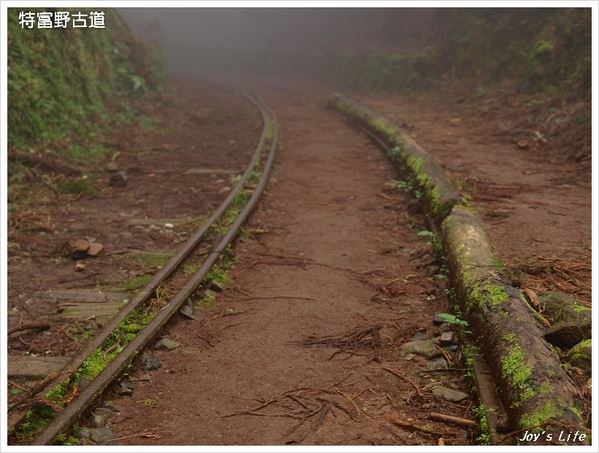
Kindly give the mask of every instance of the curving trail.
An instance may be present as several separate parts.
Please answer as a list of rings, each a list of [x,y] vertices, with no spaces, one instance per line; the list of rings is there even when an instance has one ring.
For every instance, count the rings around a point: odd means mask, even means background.
[[[431,340],[438,332],[432,321],[433,312],[448,310],[442,283],[431,277],[437,272],[432,251],[425,238],[416,234],[427,227],[409,197],[395,191],[384,191],[384,183],[397,177],[387,160],[368,140],[351,129],[335,114],[322,109],[318,98],[307,98],[294,92],[278,90],[264,98],[277,113],[281,124],[281,148],[269,188],[247,228],[253,235],[238,242],[230,286],[218,296],[214,307],[198,311],[197,319],[172,321],[165,333],[183,344],[172,352],[155,351],[162,363],[160,370],[147,373],[135,368],[131,376],[139,379],[132,397],[113,397],[119,413],[109,424],[123,444],[176,444],[199,445],[224,444],[437,444],[441,436],[447,444],[470,444],[475,432],[428,419],[431,411],[472,418],[472,401],[468,398],[458,403],[449,402],[431,392],[435,382],[469,392],[462,372],[426,372],[427,360],[419,356],[402,357],[399,347],[417,334]]]

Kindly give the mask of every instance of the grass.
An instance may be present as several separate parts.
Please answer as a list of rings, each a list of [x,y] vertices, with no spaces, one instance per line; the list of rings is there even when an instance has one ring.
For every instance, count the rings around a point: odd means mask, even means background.
[[[67,179],[57,182],[57,188],[58,192],[65,194],[78,195],[87,195],[93,197],[97,195],[97,194],[90,181],[85,177],[74,179]]]
[[[134,277],[130,279],[120,282],[118,286],[122,289],[130,291],[141,288],[149,283],[151,279],[151,275],[139,275],[141,276]]]
[[[134,258],[141,263],[144,267],[149,268],[160,268],[164,266],[168,261],[170,259],[171,255],[167,253],[157,252],[150,252],[148,253],[135,253]]]

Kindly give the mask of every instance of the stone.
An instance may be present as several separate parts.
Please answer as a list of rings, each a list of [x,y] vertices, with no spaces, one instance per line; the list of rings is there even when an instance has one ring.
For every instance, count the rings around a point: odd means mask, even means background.
[[[209,289],[215,292],[222,292],[225,288],[224,284],[214,279],[210,282]]]
[[[589,338],[585,340],[580,342],[571,348],[568,352],[566,356],[566,360],[572,365],[576,367],[580,368],[589,373],[591,372],[592,366],[592,342]]]
[[[438,328],[438,332],[441,333],[451,331],[453,331],[454,327],[450,324],[445,322],[443,323],[441,323]]]
[[[181,308],[179,311],[180,314],[190,319],[194,320],[196,319],[195,315],[194,317],[195,309],[193,302],[190,298]]]
[[[161,366],[161,364],[158,358],[157,358],[152,354],[148,352],[144,352],[142,356],[142,361],[143,369],[146,371],[150,371],[159,369]]]
[[[85,270],[86,269],[86,265],[82,262],[81,261],[77,261],[75,264],[75,268],[74,268],[76,272],[80,272]]]
[[[446,331],[441,334],[439,338],[439,344],[442,346],[448,346],[452,345],[456,343],[455,339],[455,335],[454,332],[450,331]]]
[[[179,347],[180,347],[181,343],[178,342],[167,337],[164,337],[158,341],[154,346],[154,349],[161,350],[171,351]]]
[[[558,291],[550,291],[537,294],[544,309],[543,315],[553,324],[561,321],[583,324],[590,323],[592,314],[590,307],[579,304],[574,296]]]
[[[106,165],[106,171],[110,173],[114,173],[119,171],[119,167],[117,163],[112,161]]]
[[[561,321],[551,326],[545,331],[544,338],[549,342],[554,345],[564,349],[567,349],[572,347],[583,340],[591,338],[591,324],[586,325],[572,322]]]
[[[85,257],[90,246],[89,240],[79,238],[81,239],[70,240],[68,244],[69,249],[69,253],[72,259],[77,260]]]
[[[105,426],[108,418],[108,414],[100,412],[99,413],[97,410],[92,413],[91,419],[91,423],[92,427],[96,428],[100,428]]]
[[[106,445],[108,444],[117,437],[113,434],[111,430],[105,427],[101,427],[97,428],[89,428],[90,439],[94,442],[99,445]]]
[[[447,369],[448,367],[447,363],[444,357],[439,357],[428,361],[426,367],[427,370],[440,370]]]
[[[448,401],[453,402],[459,402],[467,398],[469,394],[447,387],[441,386],[437,386],[432,389],[432,393],[436,396],[440,397]]]
[[[125,187],[127,184],[127,177],[125,172],[123,171],[118,171],[111,174],[109,180],[109,185],[115,187]]]
[[[403,355],[410,354],[414,354],[418,355],[423,356],[428,359],[441,355],[441,352],[433,342],[429,340],[418,340],[405,343],[400,348]]]
[[[134,389],[134,385],[130,382],[127,380],[122,380],[124,381],[120,381],[116,391],[119,395],[126,396],[132,395]]]
[[[427,336],[426,331],[418,331],[412,336],[411,340],[413,341],[422,340],[426,340],[427,338]]]
[[[101,243],[94,242],[92,243],[91,243],[87,251],[87,255],[94,257],[97,256],[103,251],[104,247]]]

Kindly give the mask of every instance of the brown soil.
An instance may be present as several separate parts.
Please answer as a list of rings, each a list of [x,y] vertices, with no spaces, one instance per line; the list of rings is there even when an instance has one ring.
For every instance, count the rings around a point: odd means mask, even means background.
[[[32,321],[49,320],[51,327],[46,331],[24,331],[9,338],[10,354],[69,355],[79,348],[86,323],[66,320],[57,311],[57,304],[43,297],[41,291],[74,288],[117,288],[124,284],[130,286],[124,295],[131,294],[132,286],[140,286],[132,278],[155,273],[157,264],[143,260],[143,252],[173,253],[201,217],[210,213],[231,186],[231,177],[245,167],[252,153],[260,131],[260,117],[252,106],[238,94],[211,85],[197,86],[181,81],[168,87],[162,97],[145,107],[144,116],[154,121],[154,126],[138,121],[109,138],[110,152],[106,159],[89,163],[85,169],[93,194],[74,195],[58,191],[60,178],[25,169],[23,181],[12,180],[10,187],[11,214],[9,228],[9,329]],[[75,262],[64,253],[68,240],[91,237],[105,246],[99,257],[83,259],[85,271],[75,272]],[[116,187],[108,185],[109,173],[103,170],[111,158],[128,174],[127,187]],[[198,167],[228,170],[211,174],[186,174],[187,169]],[[156,225],[147,219],[164,219]],[[174,228],[164,227],[167,222],[174,222]]]
[[[434,312],[448,310],[443,281],[432,278],[439,269],[427,239],[416,235],[426,224],[407,194],[383,191],[384,182],[396,176],[389,163],[369,141],[348,128],[335,113],[323,110],[319,97],[308,97],[299,90],[277,91],[265,99],[278,114],[282,127],[282,147],[268,191],[251,221],[251,229],[262,233],[238,241],[231,286],[219,295],[214,307],[198,311],[196,320],[176,319],[163,332],[182,344],[172,352],[155,351],[163,366],[158,371],[144,372],[138,365],[129,374],[136,387],[131,397],[106,396],[120,412],[108,422],[122,444],[407,444],[437,444],[442,436],[447,444],[470,444],[477,433],[428,419],[431,411],[473,418],[473,400],[451,403],[432,394],[434,383],[469,391],[463,371],[426,372],[426,360],[418,356],[402,358],[398,347],[419,332],[431,339],[438,331],[431,321]],[[460,368],[459,353],[444,352],[454,367]],[[395,418],[403,427],[391,422]]]
[[[516,284],[536,290],[560,290],[577,296],[581,302],[590,306],[591,300],[591,181],[590,158],[590,104],[566,102],[560,97],[549,98],[544,95],[525,96],[503,91],[489,92],[483,99],[462,91],[426,94],[415,96],[357,96],[364,102],[402,126],[411,136],[437,159],[464,194],[470,196],[502,261],[512,269]]]

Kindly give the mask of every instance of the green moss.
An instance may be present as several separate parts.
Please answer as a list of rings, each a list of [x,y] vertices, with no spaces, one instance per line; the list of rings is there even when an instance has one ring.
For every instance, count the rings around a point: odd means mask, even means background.
[[[119,287],[125,290],[134,290],[142,287],[148,284],[151,279],[151,275],[141,275],[119,283]]]
[[[28,410],[24,418],[24,421],[15,427],[9,434],[10,437],[14,437],[19,440],[25,440],[30,439],[45,427],[54,416],[55,414],[53,409],[44,405],[35,405],[32,409]]]
[[[592,361],[592,339],[587,339],[580,342],[574,346],[568,351],[567,358],[569,362],[576,366],[587,368],[590,370]]]
[[[183,266],[183,270],[184,274],[188,275],[192,275],[196,273],[199,269],[200,268],[199,264],[195,263],[188,263]]]
[[[530,413],[522,415],[520,419],[520,428],[525,429],[542,428],[549,420],[558,418],[562,412],[558,410],[552,400],[548,400],[543,403],[541,407]]]
[[[576,312],[577,313],[589,313],[591,312],[591,308],[586,306],[575,303],[572,306],[572,310]]]
[[[503,338],[508,344],[508,352],[501,361],[501,371],[502,377],[512,389],[513,395],[512,399],[514,407],[517,407],[537,394],[539,390],[535,390],[531,382],[532,374],[532,368],[526,361],[524,350],[519,344],[515,334],[508,334]]]
[[[467,305],[470,310],[476,307],[483,308],[481,307],[497,308],[509,299],[509,296],[503,287],[500,285],[492,283],[478,283],[471,281],[472,277],[468,280],[468,273],[465,277],[466,286],[472,288],[469,292],[467,300]]]
[[[161,268],[167,263],[171,256],[166,253],[138,253],[134,255],[135,259],[141,262],[145,267],[152,268]]]

